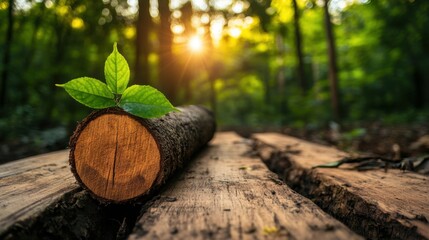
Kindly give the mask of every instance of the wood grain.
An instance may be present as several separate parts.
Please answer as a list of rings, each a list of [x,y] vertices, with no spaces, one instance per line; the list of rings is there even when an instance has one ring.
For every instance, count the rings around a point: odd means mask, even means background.
[[[136,216],[141,206],[119,205],[102,205],[92,197],[77,184],[68,164],[68,158],[69,150],[40,155],[5,164],[0,166],[0,240],[19,239],[116,239],[125,232],[129,232],[128,225],[134,226]]]
[[[296,193],[284,184],[258,159],[247,157],[244,154],[251,149],[244,139],[232,133],[218,133],[206,150],[197,157],[174,182],[168,185],[159,198],[148,204],[129,239],[362,239],[341,223],[325,213],[312,202]]]
[[[75,146],[74,156],[77,174],[85,185],[98,196],[108,199],[119,201],[135,198],[148,190],[152,185],[157,177],[160,170],[160,151],[155,140],[146,128],[133,118],[128,115],[108,114],[104,114],[88,123],[81,133]]]
[[[313,166],[339,160],[348,154],[332,148],[311,143],[295,138],[275,133],[263,133],[252,136],[260,142],[257,147],[260,157],[275,169],[280,170],[286,181],[292,188],[314,200],[321,207],[345,223],[357,232],[368,238],[375,239],[429,239],[429,177],[410,172],[405,172],[393,169],[386,172],[379,170],[360,172],[355,170],[339,169],[312,169]]]
[[[68,151],[60,151],[28,158],[2,165],[0,165],[0,234],[16,222],[21,221],[39,214],[44,211],[46,207],[58,200],[64,194],[79,188],[68,166]]]

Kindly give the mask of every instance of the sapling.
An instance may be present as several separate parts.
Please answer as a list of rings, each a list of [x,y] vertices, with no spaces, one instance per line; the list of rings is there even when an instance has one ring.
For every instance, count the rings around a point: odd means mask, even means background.
[[[135,85],[128,87],[130,75],[130,70],[126,59],[121,55],[117,49],[117,44],[114,42],[113,51],[106,59],[104,70],[106,83],[94,78],[86,77],[77,78],[63,84],[56,84],[56,86],[64,88],[70,96],[80,103],[88,107],[96,109],[100,109],[112,107],[119,107],[129,113],[142,118],[153,118],[160,117],[172,111],[178,111],[160,91],[148,85]]]

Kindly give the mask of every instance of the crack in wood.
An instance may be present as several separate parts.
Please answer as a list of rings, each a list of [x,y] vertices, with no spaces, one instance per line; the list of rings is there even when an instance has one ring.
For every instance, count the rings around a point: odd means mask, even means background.
[[[346,227],[318,208],[315,204],[294,192],[284,184],[280,184],[274,180],[277,176],[269,171],[259,159],[249,158],[242,155],[250,146],[243,144],[235,144],[243,139],[232,133],[217,133],[215,138],[208,148],[194,159],[191,163],[175,181],[170,182],[163,191],[163,195],[170,196],[180,196],[179,201],[171,202],[164,198],[158,198],[149,205],[136,224],[135,232],[128,239],[280,239],[284,238],[293,239],[362,239]],[[282,206],[297,206],[294,202],[301,202],[299,214],[292,208]],[[336,226],[335,230],[323,231],[325,224]],[[239,168],[246,166],[245,171]],[[314,226],[318,228],[313,230]]]
[[[312,166],[334,161],[343,158],[345,154],[335,149],[311,143],[284,135],[271,133],[254,134],[255,143],[253,147],[257,151],[259,156],[271,170],[277,173],[291,188],[310,199],[323,209],[359,233],[370,239],[389,239],[393,238],[412,239],[429,238],[429,224],[424,220],[429,213],[429,205],[427,199],[428,185],[424,184],[429,178],[413,173],[404,173],[398,170],[392,170],[386,173],[380,169],[370,172],[360,172],[343,169],[312,169]],[[327,224],[323,229],[328,230],[333,228]],[[408,216],[424,216],[414,218]],[[294,150],[291,154],[291,145]],[[314,229],[320,229],[315,225]],[[427,180],[421,181],[422,178]]]
[[[116,132],[115,145],[114,158],[113,163],[112,180],[112,188],[114,187],[115,181],[116,164],[118,152],[118,146],[119,142],[118,138],[119,130],[118,123],[116,123]]]

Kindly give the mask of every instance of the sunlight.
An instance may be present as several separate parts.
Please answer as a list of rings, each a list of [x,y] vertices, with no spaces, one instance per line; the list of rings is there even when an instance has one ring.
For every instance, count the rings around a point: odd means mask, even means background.
[[[76,17],[72,19],[71,23],[71,27],[75,29],[80,29],[84,27],[84,22],[81,18],[77,17]]]
[[[188,44],[189,49],[193,52],[201,52],[203,49],[203,43],[202,39],[198,36],[193,36],[189,39]]]
[[[245,7],[244,2],[240,1],[236,1],[232,6],[231,8],[234,13],[238,14],[243,12],[244,8]]]
[[[214,17],[213,18],[210,23],[210,34],[213,40],[214,45],[217,46],[218,46],[221,39],[225,23],[226,22],[224,17],[222,16],[224,15],[218,15]]]
[[[233,18],[228,21],[228,33],[231,37],[236,38],[237,38],[241,35],[242,29],[244,26],[244,20],[241,18]]]
[[[237,27],[233,27],[228,29],[228,33],[231,37],[236,38],[238,38],[241,34],[241,29]]]
[[[124,36],[128,39],[132,39],[136,34],[136,29],[133,27],[126,27],[123,31]]]
[[[174,34],[178,35],[182,34],[185,30],[185,29],[184,25],[180,24],[175,24],[171,26],[171,29]]]
[[[0,5],[0,10],[4,10],[8,8],[9,5],[8,2],[1,2]]]

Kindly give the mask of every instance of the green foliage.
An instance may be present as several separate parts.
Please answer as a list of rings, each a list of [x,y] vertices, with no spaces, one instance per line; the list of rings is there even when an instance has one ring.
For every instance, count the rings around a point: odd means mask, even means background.
[[[98,109],[106,108],[115,106],[114,95],[104,83],[96,79],[87,77],[82,77],[80,78],[74,79],[64,84],[56,84],[56,86],[64,88],[69,94],[73,98],[80,103],[91,108]]]
[[[165,114],[172,111],[178,111],[167,99],[163,94],[156,89],[150,86],[133,85],[125,90],[123,94],[119,103],[119,106],[128,112],[134,115],[146,118],[154,118]]]
[[[272,126],[270,127],[280,126],[282,117],[278,112],[275,105],[267,101],[268,94],[264,88],[263,81],[256,75],[248,75],[246,76],[237,76],[237,79],[217,79],[215,85],[217,96],[219,123],[223,126],[234,126],[239,127],[248,126],[255,127]]]
[[[364,128],[356,128],[344,133],[343,132],[341,137],[345,140],[347,141],[351,141],[355,139],[363,137],[366,133],[366,129]]]
[[[123,56],[118,52],[117,48],[117,44],[115,42],[113,51],[108,57],[105,63],[105,69],[104,67],[105,76],[108,88],[115,94],[122,94],[125,90],[128,84],[130,75],[130,70],[127,62]]]
[[[127,87],[129,81],[130,71],[128,64],[124,57],[118,52],[116,42],[113,48],[113,52],[109,55],[105,63],[105,76],[107,84],[93,78],[85,77],[74,79],[64,84],[56,84],[56,86],[64,88],[69,94],[73,98],[84,105],[92,108],[99,109],[117,106],[121,107],[126,111],[136,116],[144,118],[154,118],[162,116],[172,111],[178,111],[161,92],[152,87],[135,85],[128,88]]]
[[[188,29],[185,25],[185,33],[172,41],[173,56],[169,64],[160,65],[161,53],[160,37],[159,20],[143,26],[150,28],[149,50],[150,82],[156,86],[165,87],[165,83],[160,80],[162,71],[172,71],[173,81],[177,81],[177,96],[182,102],[215,106],[219,126],[270,126],[315,127],[326,126],[331,119],[326,40],[323,9],[318,0],[297,0],[300,16],[305,73],[310,87],[304,94],[301,90],[296,72],[297,66],[292,0],[252,1],[245,12],[234,14],[228,9],[197,13],[196,17],[208,14],[214,20],[223,15],[225,25],[222,39],[211,49],[209,40],[201,54],[191,56],[186,47],[186,37]],[[10,72],[6,87],[7,95],[6,106],[0,110],[0,137],[5,143],[25,139],[29,132],[38,132],[58,127],[64,127],[70,132],[74,129],[76,121],[88,114],[89,110],[80,106],[79,102],[94,108],[118,105],[129,110],[152,115],[153,108],[146,101],[150,97],[125,91],[129,80],[134,78],[137,36],[135,28],[138,14],[131,11],[129,1],[88,1],[62,0],[58,1],[25,1],[29,4],[15,4],[13,32],[13,42],[10,46],[11,60],[8,67],[0,62],[0,70],[7,68]],[[387,123],[427,122],[429,102],[429,40],[429,1],[404,1],[378,0],[374,1],[345,1],[332,12],[338,60],[340,97],[345,122],[381,121]],[[90,87],[92,80],[79,81],[62,86],[73,96],[77,96],[78,101],[68,101],[67,93],[55,90],[54,84],[61,79],[74,79],[81,76],[90,76],[96,79],[105,79],[107,84],[97,81],[97,87]],[[6,37],[8,25],[7,4],[0,4],[0,35]],[[114,46],[112,54],[105,52],[116,41],[121,44],[121,52],[128,58],[129,66]],[[4,59],[5,47],[5,37],[0,37],[0,57]],[[205,30],[204,38],[209,36],[211,23],[193,30]],[[161,102],[157,111],[158,115],[172,107]],[[173,17],[171,23],[186,24],[183,13],[180,18]],[[238,29],[242,31],[240,36],[229,36],[229,31]],[[81,82],[88,82],[84,92],[76,92],[80,89]],[[215,96],[211,100],[212,82],[215,86]],[[334,7],[338,1],[330,1]],[[175,62],[184,62],[179,67]]]

